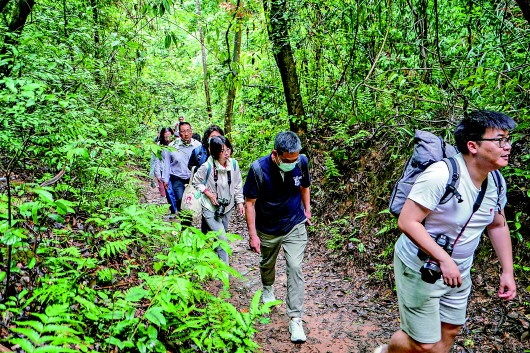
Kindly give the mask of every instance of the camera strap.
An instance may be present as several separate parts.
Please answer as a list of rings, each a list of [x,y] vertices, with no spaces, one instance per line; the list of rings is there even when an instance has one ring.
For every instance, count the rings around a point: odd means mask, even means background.
[[[218,189],[217,185],[218,177],[218,171],[214,161],[214,180],[216,187],[216,194]],[[227,171],[228,187],[230,191],[231,179],[231,172],[232,171],[228,170]],[[228,166],[228,161],[227,164]]]
[[[454,248],[457,242],[462,235],[464,231],[471,219],[474,213],[479,209],[482,202],[484,198],[488,185],[488,177],[486,177],[486,179],[482,182],[481,189],[477,197],[473,206],[473,210],[470,216],[465,224],[462,228],[459,234],[455,240],[453,244],[453,248]]]

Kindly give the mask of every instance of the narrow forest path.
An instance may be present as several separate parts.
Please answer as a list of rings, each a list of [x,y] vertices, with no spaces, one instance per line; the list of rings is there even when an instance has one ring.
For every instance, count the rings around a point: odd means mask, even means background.
[[[263,352],[318,352],[347,353],[372,352],[377,345],[386,341],[398,327],[396,302],[390,290],[382,295],[365,285],[368,280],[365,276],[345,278],[343,269],[335,269],[331,262],[321,255],[325,253],[311,242],[311,233],[303,267],[306,285],[305,306],[306,314],[304,318],[307,340],[303,345],[290,343],[285,303],[273,307],[269,315],[270,323],[258,324],[255,339],[261,346]],[[231,296],[228,300],[239,309],[248,308],[255,292],[261,288],[259,269],[259,255],[250,251],[248,245],[248,234],[244,217],[232,216],[229,231],[243,238],[231,244],[232,251],[231,266],[241,274],[244,279],[232,278],[230,285]],[[283,253],[281,251],[277,263],[277,277],[274,291],[278,300],[285,300],[286,290],[286,277]],[[146,186],[145,195],[148,203],[166,204],[165,199],[161,198],[155,189]],[[212,285],[211,291],[220,289]]]
[[[304,318],[307,340],[306,344],[294,344],[289,341],[288,320],[285,303],[275,306],[270,315],[270,323],[257,325],[256,341],[261,345],[264,352],[372,352],[378,343],[384,342],[397,327],[397,318],[390,316],[393,308],[384,306],[379,294],[362,285],[367,279],[355,278],[344,278],[342,269],[336,269],[324,258],[319,255],[319,249],[309,243],[303,266],[306,286],[305,305],[306,314]],[[232,301],[235,305],[244,307],[248,305],[254,294],[261,286],[258,264],[259,256],[249,250],[245,222],[238,219],[231,229],[233,233],[242,234],[244,238],[232,245],[233,252],[231,266],[244,277],[246,281],[236,280],[231,283]],[[286,290],[285,260],[281,252],[277,264],[277,277],[274,291],[278,300],[285,300]]]
[[[387,342],[393,333],[399,328],[397,299],[388,283],[369,276],[362,268],[345,268],[351,261],[329,258],[329,252],[314,238],[319,235],[310,233],[303,268],[306,286],[305,305],[306,314],[304,318],[307,340],[303,345],[290,343],[285,303],[275,306],[268,316],[269,323],[259,323],[256,327],[255,341],[260,344],[262,352],[269,353],[289,352],[310,353],[372,353],[376,346]],[[521,333],[529,330],[529,317],[515,300],[508,303],[496,298],[495,293],[498,283],[498,273],[476,274],[473,279],[474,285],[468,308],[468,321],[457,337],[452,353],[519,353],[528,352],[528,340],[521,338]],[[250,251],[248,245],[248,234],[244,217],[232,216],[229,232],[243,237],[232,244],[231,266],[241,274],[243,279],[231,278],[229,291],[232,296],[227,300],[240,310],[248,309],[255,292],[261,288],[259,269],[259,255]],[[281,251],[277,263],[277,277],[275,287],[276,299],[285,300],[286,288],[285,262]],[[165,198],[160,197],[157,190],[143,183],[146,203],[166,204]],[[208,288],[215,294],[220,290],[222,285],[213,284]]]

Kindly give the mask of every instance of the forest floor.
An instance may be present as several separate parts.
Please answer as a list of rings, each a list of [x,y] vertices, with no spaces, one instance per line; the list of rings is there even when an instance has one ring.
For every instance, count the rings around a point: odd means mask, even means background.
[[[304,325],[308,341],[303,344],[290,343],[285,303],[273,307],[268,319],[256,325],[255,341],[259,343],[263,352],[288,352],[311,353],[315,352],[348,353],[370,353],[380,344],[386,343],[399,327],[397,303],[397,298],[389,283],[375,279],[362,268],[345,268],[339,265],[337,259],[329,259],[326,251],[319,242],[311,241],[315,234],[310,234],[303,267],[306,286]],[[477,281],[479,289],[475,289],[470,300],[468,311],[470,319],[457,338],[452,352],[480,353],[485,352],[497,352],[524,353],[530,346],[529,341],[520,342],[521,333],[528,329],[528,318],[516,303],[507,304],[493,298],[486,276],[479,276]],[[249,251],[246,224],[243,217],[232,216],[229,232],[243,237],[232,244],[231,266],[240,273],[243,279],[231,278],[230,289],[231,296],[228,300],[239,309],[248,308],[255,292],[261,288],[259,269],[259,255]],[[275,287],[276,299],[285,300],[286,290],[285,262],[281,251],[277,264],[277,275]],[[165,204],[165,199],[160,198],[156,189],[146,187],[147,202]],[[209,288],[214,294],[221,289],[221,285],[212,284]]]

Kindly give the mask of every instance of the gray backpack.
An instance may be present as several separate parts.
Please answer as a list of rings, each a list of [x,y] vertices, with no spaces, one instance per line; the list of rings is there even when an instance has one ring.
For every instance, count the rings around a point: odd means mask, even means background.
[[[401,176],[394,186],[390,201],[389,210],[394,216],[398,217],[415,181],[422,172],[431,164],[438,161],[444,161],[448,167],[449,173],[449,177],[444,194],[440,200],[440,205],[448,202],[453,196],[457,198],[459,203],[462,202],[462,198],[457,189],[459,184],[460,171],[459,166],[453,157],[459,152],[454,146],[447,143],[440,137],[426,131],[416,130],[414,138],[414,150],[412,155],[409,159]],[[496,169],[493,174],[499,197],[502,191],[501,173]],[[500,211],[499,200],[498,207]]]

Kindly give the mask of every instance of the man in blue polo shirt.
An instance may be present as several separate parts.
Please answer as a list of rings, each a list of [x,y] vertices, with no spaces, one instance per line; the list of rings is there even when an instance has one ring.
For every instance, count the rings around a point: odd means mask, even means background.
[[[290,318],[289,329],[291,336],[291,341],[301,343],[307,341],[302,324],[304,296],[304,282],[301,266],[307,241],[306,222],[310,225],[310,179],[307,157],[300,155],[301,143],[297,135],[290,131],[278,133],[275,139],[274,148],[271,154],[263,157],[253,163],[247,177],[243,190],[245,201],[246,218],[249,234],[249,243],[251,250],[261,255],[260,264],[260,270],[263,287],[262,302],[267,303],[275,300],[273,285],[275,280],[275,264],[280,248],[284,248],[287,270],[287,313]]]

